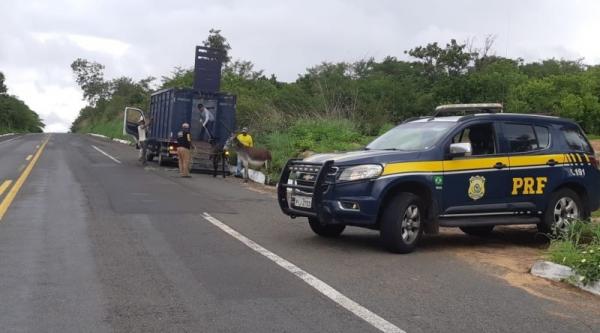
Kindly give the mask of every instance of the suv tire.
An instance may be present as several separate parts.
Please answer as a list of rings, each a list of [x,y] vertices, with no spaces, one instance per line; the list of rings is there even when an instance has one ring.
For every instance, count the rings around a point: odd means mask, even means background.
[[[587,219],[587,214],[584,209],[581,199],[575,191],[567,188],[563,188],[553,193],[551,196],[541,222],[537,226],[539,231],[543,233],[554,233],[564,231],[567,229],[572,220]]]
[[[330,238],[336,237],[340,235],[344,230],[346,226],[342,224],[322,224],[318,218],[309,217],[308,219],[311,230],[316,234],[323,237]]]
[[[403,192],[393,196],[384,209],[381,219],[380,236],[383,245],[388,251],[396,253],[409,253],[413,251],[422,235],[425,219],[425,212],[423,204],[421,200],[417,195],[410,193]]]
[[[461,231],[462,231],[466,234],[474,236],[486,236],[490,234],[493,230],[495,226],[494,225],[491,225],[487,226],[469,226],[459,227]]]

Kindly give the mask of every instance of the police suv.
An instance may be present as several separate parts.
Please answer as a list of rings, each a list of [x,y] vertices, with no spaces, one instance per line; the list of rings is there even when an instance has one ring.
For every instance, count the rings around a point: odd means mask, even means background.
[[[549,116],[502,113],[502,104],[457,104],[438,107],[434,116],[408,120],[374,140],[361,151],[333,154],[318,154],[302,160],[290,159],[283,170],[278,187],[278,201],[283,213],[292,217],[308,217],[309,226],[316,234],[327,237],[337,236],[348,226],[357,226],[380,230],[380,237],[384,247],[393,252],[408,253],[414,249],[423,233],[436,233],[440,227],[458,227],[467,234],[483,235],[491,232],[496,225],[535,224],[543,233],[565,228],[572,220],[585,218],[600,206],[600,173],[594,152],[580,127],[573,121]]]

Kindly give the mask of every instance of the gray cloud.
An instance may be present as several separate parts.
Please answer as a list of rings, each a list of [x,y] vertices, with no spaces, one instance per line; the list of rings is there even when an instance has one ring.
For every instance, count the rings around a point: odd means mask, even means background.
[[[48,121],[60,114],[58,122],[66,129],[83,104],[69,67],[74,58],[82,57],[105,64],[107,77],[129,76],[137,79],[168,74],[174,66],[192,67],[194,45],[201,43],[210,28],[222,29],[232,46],[232,57],[253,61],[256,66],[287,81],[292,81],[307,68],[323,61],[351,61],[372,57],[380,59],[388,55],[406,58],[402,51],[433,41],[444,43],[453,38],[463,41],[473,37],[478,44],[489,34],[497,36],[495,50],[498,55],[524,58],[531,61],[547,58],[586,58],[586,63],[599,63],[600,49],[596,42],[600,27],[596,17],[600,7],[595,1],[478,1],[472,0],[403,2],[390,0],[370,1],[355,0],[307,1],[225,1],[213,0],[207,1],[177,0],[173,1],[109,0],[104,1],[58,0],[54,1],[16,1],[0,3],[0,19],[4,28],[0,31],[0,70],[5,72],[11,93],[19,95]],[[100,38],[94,47],[81,42],[81,38]],[[119,45],[127,47],[121,52],[116,52]]]

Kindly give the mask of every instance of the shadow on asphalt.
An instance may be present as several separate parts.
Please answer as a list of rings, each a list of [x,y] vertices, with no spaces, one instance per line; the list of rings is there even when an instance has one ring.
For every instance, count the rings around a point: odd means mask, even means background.
[[[465,234],[456,228],[442,228],[438,235],[423,235],[415,251],[422,252],[433,252],[445,250],[463,250],[476,249],[480,251],[515,248],[543,249],[547,248],[549,241],[547,236],[538,232],[535,227],[510,226],[497,227],[490,235],[484,237],[472,236]],[[308,243],[312,245],[339,249],[347,251],[364,251],[385,252],[381,245],[378,232],[348,228],[339,238],[322,238],[317,236],[299,239],[299,243]]]

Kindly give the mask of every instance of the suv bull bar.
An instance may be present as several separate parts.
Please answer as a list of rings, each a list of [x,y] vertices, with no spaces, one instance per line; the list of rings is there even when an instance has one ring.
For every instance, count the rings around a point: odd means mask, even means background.
[[[278,202],[283,213],[293,218],[301,216],[310,217],[319,217],[322,207],[322,198],[328,187],[333,184],[327,181],[327,177],[332,169],[334,161],[330,160],[323,163],[303,161],[299,159],[289,159],[283,169],[277,189]],[[295,207],[291,201],[297,195],[311,198],[311,207]]]

